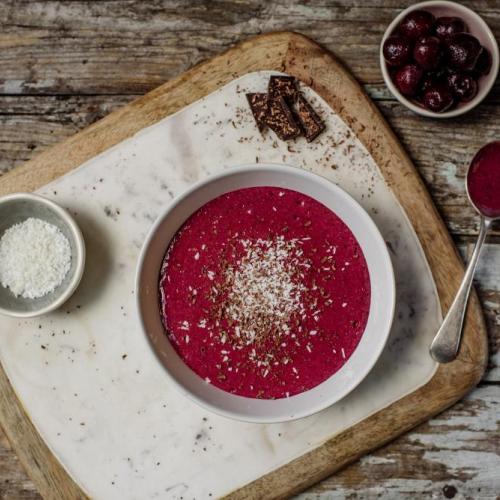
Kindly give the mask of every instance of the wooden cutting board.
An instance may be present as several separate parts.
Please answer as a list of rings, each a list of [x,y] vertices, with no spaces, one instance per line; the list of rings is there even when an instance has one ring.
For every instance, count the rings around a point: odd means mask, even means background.
[[[463,267],[451,239],[414,167],[380,113],[355,80],[328,51],[301,35],[285,32],[259,36],[241,44],[223,54],[197,66],[30,161],[0,178],[0,194],[34,190],[48,183],[139,131],[214,91],[234,79],[251,71],[276,70],[292,74],[312,87],[353,130],[377,163],[387,183],[404,209],[419,238],[433,274],[443,311],[449,307],[463,274]],[[304,489],[366,453],[380,446],[453,404],[480,380],[487,362],[487,336],[477,296],[473,295],[468,311],[461,350],[455,362],[440,366],[431,380],[422,387],[329,440],[319,447],[233,493],[232,498],[269,498],[284,497]],[[38,434],[15,394],[4,371],[0,369],[0,417],[4,430],[23,465],[44,498],[86,498],[83,493],[56,459]]]

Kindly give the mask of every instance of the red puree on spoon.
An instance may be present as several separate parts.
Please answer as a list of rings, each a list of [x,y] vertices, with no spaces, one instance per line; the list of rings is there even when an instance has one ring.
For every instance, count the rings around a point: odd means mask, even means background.
[[[273,187],[257,187],[232,191],[209,202],[192,215],[177,233],[169,246],[160,275],[161,315],[168,337],[184,362],[205,381],[231,393],[254,398],[271,399],[287,397],[313,388],[328,378],[344,365],[357,347],[366,326],[370,304],[370,277],[363,253],[354,235],[338,216],[319,202],[299,192]]]
[[[477,208],[487,217],[495,218],[500,216],[500,141],[495,141],[484,146],[476,155],[472,161],[467,178],[467,187],[470,198]]]

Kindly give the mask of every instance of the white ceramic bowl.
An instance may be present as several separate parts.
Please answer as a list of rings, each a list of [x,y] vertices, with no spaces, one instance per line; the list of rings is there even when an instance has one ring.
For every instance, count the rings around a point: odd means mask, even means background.
[[[267,423],[291,420],[307,416],[325,408],[338,401],[355,388],[367,375],[381,354],[389,334],[392,322],[395,303],[395,286],[392,264],[384,241],[373,221],[360,205],[339,187],[319,176],[294,167],[270,164],[259,164],[250,166],[234,167],[220,174],[199,182],[171,203],[154,224],[145,242],[139,259],[136,282],[136,292],[139,315],[145,333],[159,360],[181,392],[208,409],[225,416],[247,421]],[[274,186],[296,190],[313,198],[327,206],[343,220],[354,234],[362,249],[368,266],[371,283],[371,302],[367,326],[359,344],[344,366],[327,380],[310,390],[289,398],[274,400],[262,400],[233,395],[207,383],[187,366],[178,355],[165,334],[160,315],[158,284],[161,264],[170,241],[180,227],[191,214],[211,200],[223,194],[234,190],[258,186]]]
[[[39,298],[33,299],[17,297],[9,290],[0,285],[0,313],[16,317],[31,317],[43,315],[58,308],[73,294],[81,280],[85,264],[85,246],[83,237],[79,228],[71,215],[64,209],[50,200],[41,196],[27,193],[18,193],[0,198],[0,237],[6,229],[31,217],[41,219],[58,227],[68,240],[71,248],[71,267],[62,283],[52,292]]]
[[[450,1],[431,0],[417,3],[403,10],[390,24],[384,34],[380,47],[380,65],[384,80],[391,93],[404,105],[416,113],[424,116],[436,118],[447,118],[459,116],[473,109],[486,97],[495,83],[499,69],[499,50],[497,42],[492,32],[484,20],[472,10],[460,4]],[[488,49],[492,57],[492,66],[489,74],[481,77],[478,82],[479,86],[478,94],[470,101],[466,103],[460,103],[451,110],[440,113],[436,113],[428,110],[414,101],[409,99],[401,94],[392,81],[388,68],[383,55],[383,45],[386,39],[394,33],[401,20],[410,12],[416,10],[426,10],[432,13],[435,17],[448,16],[461,17],[468,27],[469,33],[475,36],[483,46]]]

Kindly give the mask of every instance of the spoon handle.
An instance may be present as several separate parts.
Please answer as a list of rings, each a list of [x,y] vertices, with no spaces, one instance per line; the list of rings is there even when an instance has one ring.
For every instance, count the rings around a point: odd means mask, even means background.
[[[469,263],[465,272],[463,280],[442,324],[431,345],[430,350],[431,356],[440,363],[447,363],[452,361],[456,358],[461,340],[462,328],[473,278],[480,253],[488,231],[492,221],[481,216],[479,236]]]

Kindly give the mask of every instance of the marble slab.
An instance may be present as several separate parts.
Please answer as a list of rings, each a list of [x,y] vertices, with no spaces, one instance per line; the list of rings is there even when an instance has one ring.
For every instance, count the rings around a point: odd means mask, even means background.
[[[309,88],[303,89],[327,122],[327,132],[312,145],[301,139],[289,144],[278,142],[270,131],[260,135],[254,126],[243,91],[264,91],[270,72],[250,73],[109,150],[38,191],[74,212],[87,244],[88,258],[84,279],[76,294],[61,310],[38,319],[24,320],[0,317],[0,359],[18,395],[41,436],[78,484],[95,499],[204,498],[224,495],[322,444],[325,440],[424,384],[437,368],[428,355],[428,345],[442,318],[433,279],[421,248],[408,219],[384,181],[374,161],[346,124]],[[134,286],[135,270],[139,251],[149,229],[159,212],[177,195],[198,179],[228,167],[258,161],[288,163],[319,173],[344,188],[361,203],[372,216],[387,241],[397,276],[397,312],[389,343],[375,368],[360,386],[343,401],[311,417],[284,424],[263,425],[238,422],[211,414],[179,394],[169,381],[140,328],[135,307]]]

